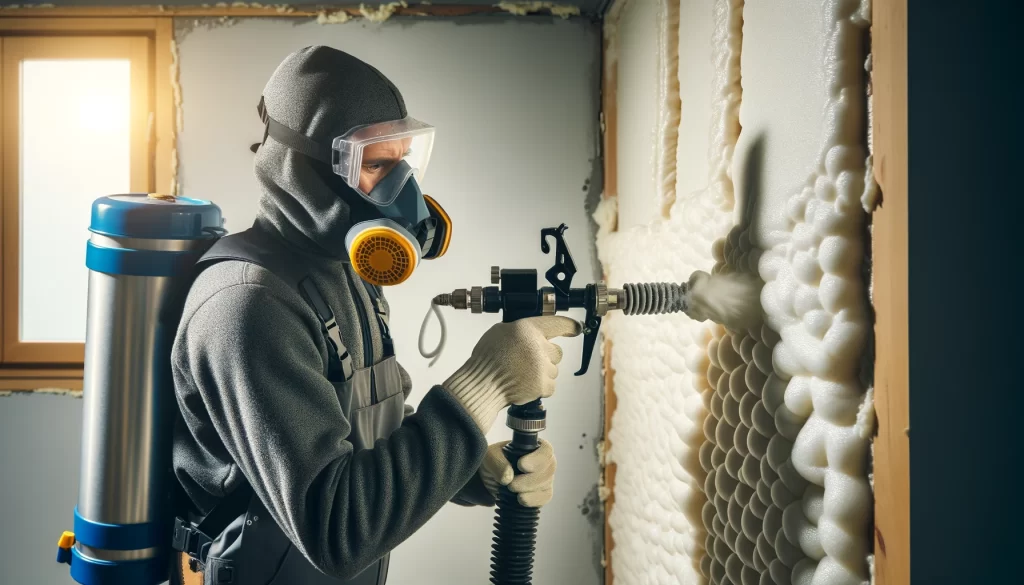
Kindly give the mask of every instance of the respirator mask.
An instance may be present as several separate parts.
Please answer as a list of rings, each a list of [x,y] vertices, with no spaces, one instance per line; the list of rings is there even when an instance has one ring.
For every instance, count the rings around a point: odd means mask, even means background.
[[[353,206],[353,224],[345,238],[347,254],[354,270],[365,281],[378,286],[393,286],[408,280],[421,259],[434,259],[444,255],[451,240],[452,223],[444,209],[432,198],[422,193],[419,186],[430,158],[434,133],[433,127],[409,117],[402,119],[357,127],[333,139],[329,148],[269,117],[262,98],[258,109],[265,126],[264,142],[268,135],[287,147],[328,164],[367,205]]]

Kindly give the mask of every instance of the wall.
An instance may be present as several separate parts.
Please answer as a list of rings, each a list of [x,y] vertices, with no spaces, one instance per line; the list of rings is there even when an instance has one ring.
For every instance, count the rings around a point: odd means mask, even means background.
[[[73,583],[68,575],[68,566],[55,563],[57,541],[63,530],[73,530],[73,511],[77,502],[80,452],[82,400],[66,396],[42,394],[0,396],[0,523],[11,528],[0,532],[0,564],[3,568],[2,582],[38,585],[58,585]]]
[[[601,189],[597,161],[599,40],[596,27],[582,20],[481,18],[457,21],[392,19],[380,26],[360,21],[328,26],[288,19],[177,21],[184,124],[179,141],[181,193],[214,200],[223,207],[230,230],[244,229],[254,218],[259,193],[252,171],[251,145],[263,135],[255,107],[267,79],[287,52],[312,44],[329,44],[368,60],[401,87],[411,114],[439,128],[425,189],[443,203],[455,222],[454,238],[445,260],[425,264],[407,284],[388,293],[399,355],[416,383],[412,403],[466,360],[476,340],[496,320],[491,316],[449,313],[449,344],[433,369],[416,352],[418,331],[431,296],[460,287],[487,285],[490,265],[546,268],[552,260],[538,250],[539,229],[567,222],[567,242],[575,254],[580,282],[590,282],[600,272],[591,258],[593,236],[583,202]],[[1,582],[47,585],[68,582],[65,571],[53,564],[54,546],[61,530],[69,528],[77,483],[81,400],[39,395],[0,398],[1,522],[26,529],[4,531],[0,548]],[[543,436],[555,445],[558,461],[554,500],[542,511],[535,574],[538,582],[586,584],[599,582],[602,520],[596,500],[598,472],[595,444],[601,425],[600,368],[596,359],[587,375],[573,378],[582,350],[581,339],[564,340],[565,358],[557,396],[547,402],[550,429]],[[394,553],[390,582],[436,584],[483,582],[488,576],[493,510],[447,507]],[[500,423],[488,437],[493,442],[511,437]]]
[[[856,584],[870,579],[870,526],[869,441],[873,425],[871,394],[861,373],[871,326],[864,266],[866,213],[859,201],[867,188],[865,41],[869,15],[865,4],[850,0],[794,0],[781,5],[755,1],[658,2],[663,15],[679,11],[677,36],[665,34],[657,27],[633,28],[627,24],[653,8],[645,2],[626,0],[613,7],[606,27],[618,65],[619,93],[637,91],[622,85],[628,70],[657,71],[644,77],[648,88],[660,83],[658,120],[667,120],[678,107],[678,128],[656,122],[649,111],[619,103],[618,127],[645,138],[641,147],[618,155],[620,177],[625,164],[649,183],[619,181],[617,199],[607,199],[599,215],[609,228],[617,210],[631,220],[599,233],[599,254],[613,284],[642,281],[685,281],[694,270],[755,272],[767,283],[760,296],[766,319],[762,327],[739,332],[681,316],[612,318],[609,323],[617,407],[612,422],[607,462],[616,464],[615,503],[609,520],[615,545],[611,557],[615,583]],[[658,202],[669,203],[662,216],[644,220],[640,216]],[[659,80],[678,74],[678,88]],[[652,46],[652,36],[668,44]]]

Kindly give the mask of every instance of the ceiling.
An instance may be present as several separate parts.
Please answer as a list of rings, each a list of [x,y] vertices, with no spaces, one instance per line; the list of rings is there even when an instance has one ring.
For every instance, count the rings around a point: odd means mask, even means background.
[[[194,6],[205,4],[212,5],[225,0],[46,0],[46,2],[62,6],[118,6],[141,5]],[[344,0],[314,0],[310,2],[302,0],[257,0],[266,5],[270,5],[286,3],[298,6],[316,5],[321,6],[357,6],[362,3],[369,5],[377,5],[390,3],[388,1]],[[582,14],[590,17],[599,16],[604,12],[611,0],[555,0],[553,4],[578,6]],[[435,0],[433,5],[490,6],[497,4],[499,0]],[[19,2],[15,0],[0,0],[0,6],[18,3],[25,7],[38,2]],[[410,6],[418,5],[419,0],[406,0]]]

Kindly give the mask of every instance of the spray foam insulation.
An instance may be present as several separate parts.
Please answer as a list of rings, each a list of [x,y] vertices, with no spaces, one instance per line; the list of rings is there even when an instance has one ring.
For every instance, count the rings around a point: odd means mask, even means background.
[[[870,582],[872,493],[869,481],[870,438],[875,421],[870,394],[859,375],[871,326],[861,262],[867,246],[862,196],[866,188],[864,35],[869,23],[861,0],[810,0],[791,3],[784,10],[812,11],[822,33],[816,34],[818,71],[806,73],[825,86],[814,98],[825,118],[803,165],[812,174],[790,177],[792,188],[764,196],[783,227],[768,234],[758,222],[739,219],[733,161],[741,137],[740,109],[754,107],[771,112],[772,104],[745,103],[741,82],[744,35],[761,24],[744,16],[743,0],[714,0],[705,19],[680,18],[677,35],[663,34],[658,56],[629,51],[640,40],[623,37],[615,24],[644,0],[621,0],[613,6],[605,25],[620,75],[632,58],[657,59],[662,68],[678,65],[670,56],[696,34],[703,35],[714,71],[707,94],[710,103],[707,137],[675,133],[664,124],[681,105],[669,92],[661,92],[659,124],[652,126],[650,149],[618,150],[618,165],[644,165],[656,174],[657,198],[668,206],[667,217],[615,232],[616,208],[652,194],[625,182],[618,185],[618,197],[606,199],[597,210],[599,256],[613,285],[643,281],[685,281],[694,270],[755,272],[766,282],[761,297],[766,322],[757,328],[738,332],[678,315],[610,318],[604,331],[614,345],[611,360],[618,405],[611,424],[606,462],[616,464],[615,502],[608,520],[615,545],[609,558],[617,585],[667,583],[852,585]],[[687,139],[706,143],[708,177],[702,190],[671,193],[673,168],[667,154]],[[694,95],[686,72],[678,71],[682,95]],[[679,0],[660,0],[662,15],[673,15],[672,1],[692,12]],[[628,126],[634,112],[621,109],[618,126]],[[673,72],[662,71],[649,83],[662,84]],[[747,59],[743,66],[757,67],[758,59]]]
[[[572,16],[577,16],[581,14],[579,6],[566,5],[543,1],[513,2],[501,1],[496,6],[500,9],[517,16],[523,16],[543,11],[548,11],[551,15],[566,19]]]

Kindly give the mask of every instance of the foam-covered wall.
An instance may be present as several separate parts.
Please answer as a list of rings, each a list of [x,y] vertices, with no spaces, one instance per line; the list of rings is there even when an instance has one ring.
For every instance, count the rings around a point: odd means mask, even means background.
[[[612,419],[606,463],[616,465],[615,503],[609,518],[614,545],[610,560],[616,584],[698,583],[847,585],[867,582],[871,579],[869,449],[874,420],[865,367],[871,324],[866,280],[867,220],[859,200],[867,188],[866,59],[870,16],[867,0],[702,0],[620,0],[611,9],[606,25],[610,60],[617,67],[617,94],[658,96],[655,103],[619,98],[617,147],[617,197],[607,198],[598,210],[600,256],[612,285],[642,281],[685,281],[693,270],[753,272],[766,282],[761,298],[766,323],[752,330],[738,331],[680,316],[610,318],[605,333],[612,342],[611,365],[618,406]]]

